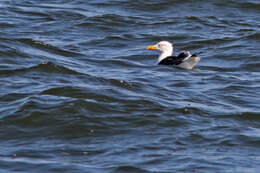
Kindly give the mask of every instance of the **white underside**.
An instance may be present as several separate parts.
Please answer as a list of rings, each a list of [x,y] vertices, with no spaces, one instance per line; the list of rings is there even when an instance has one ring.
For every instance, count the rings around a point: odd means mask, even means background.
[[[189,58],[181,63],[182,64],[180,64],[176,66],[182,68],[187,69],[192,69],[200,60],[200,58],[198,57],[191,57]]]

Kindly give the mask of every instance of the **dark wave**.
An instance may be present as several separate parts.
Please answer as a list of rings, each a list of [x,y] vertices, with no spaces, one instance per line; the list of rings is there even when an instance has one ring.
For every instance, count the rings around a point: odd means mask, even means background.
[[[81,73],[71,70],[63,66],[57,65],[55,63],[49,62],[43,62],[43,63],[30,67],[17,69],[7,70],[0,70],[0,75],[9,75],[21,73],[32,72],[32,71],[37,72],[53,73],[70,74],[81,74]]]
[[[120,166],[118,167],[113,171],[118,172],[141,172],[145,173],[150,172],[144,169],[141,169],[137,167],[133,166]]]
[[[60,48],[52,46],[52,45],[47,44],[40,41],[38,41],[28,38],[18,38],[20,39],[15,39],[20,42],[28,45],[32,47],[40,49],[45,51],[52,52],[52,53],[68,57],[74,56],[78,56],[82,54],[74,52],[67,50],[61,50]]]

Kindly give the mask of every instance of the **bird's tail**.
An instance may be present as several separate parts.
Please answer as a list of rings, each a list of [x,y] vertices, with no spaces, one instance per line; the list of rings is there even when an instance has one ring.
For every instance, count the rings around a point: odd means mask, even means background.
[[[204,53],[202,52],[197,52],[193,54],[192,53],[192,57],[198,57],[198,54]]]

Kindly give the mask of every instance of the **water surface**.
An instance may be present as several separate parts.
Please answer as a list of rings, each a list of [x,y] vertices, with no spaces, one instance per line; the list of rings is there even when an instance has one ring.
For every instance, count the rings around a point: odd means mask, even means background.
[[[184,1],[128,0],[89,1],[77,0],[72,1],[54,0],[1,0],[0,5],[0,148],[0,168],[1,172],[105,172],[156,172],[160,173],[181,172],[260,172],[260,105],[260,51],[259,43],[260,35],[260,3],[256,0],[234,0],[207,2],[188,0]],[[159,52],[146,51],[145,47],[162,40],[173,42],[176,54],[183,50],[188,50],[199,55],[201,60],[196,67],[198,71],[185,70],[172,67],[155,65]]]

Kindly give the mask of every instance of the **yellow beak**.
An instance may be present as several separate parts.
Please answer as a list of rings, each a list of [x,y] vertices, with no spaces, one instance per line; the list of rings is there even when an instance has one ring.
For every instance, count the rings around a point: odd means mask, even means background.
[[[149,50],[153,50],[157,49],[155,45],[151,45],[146,48]]]

